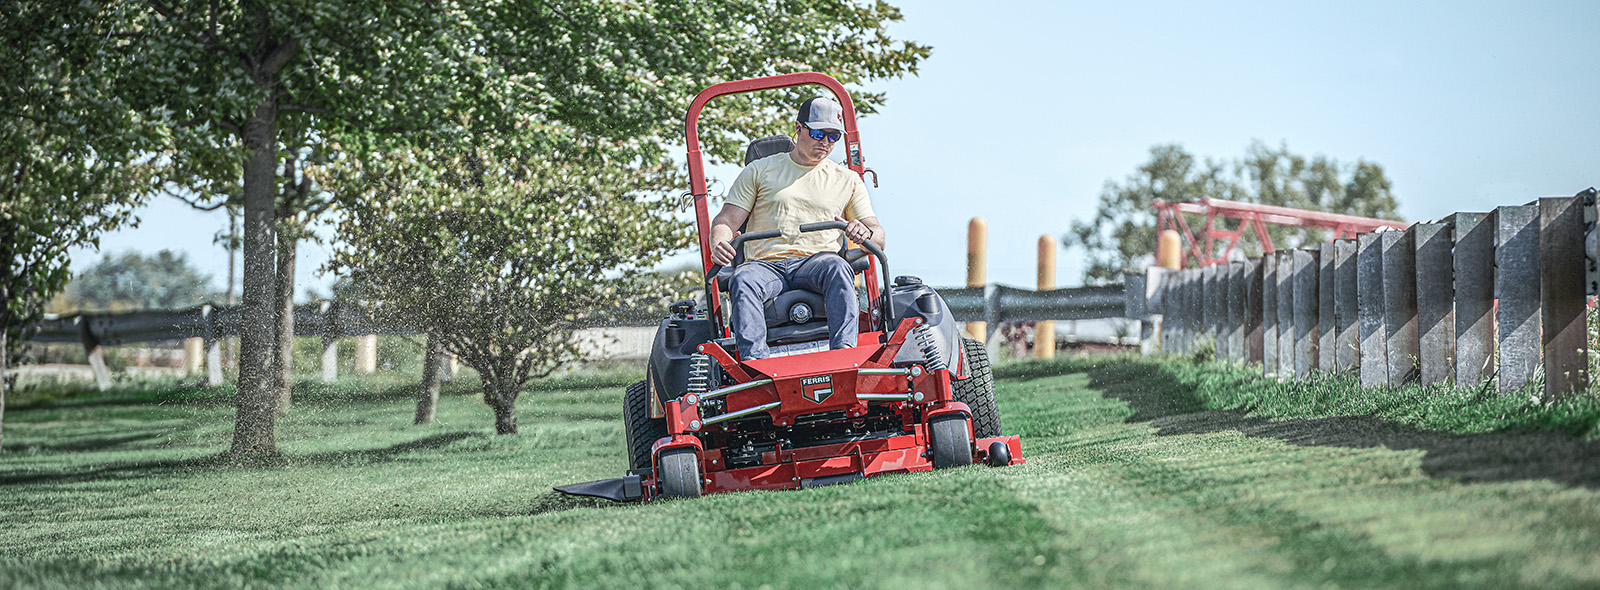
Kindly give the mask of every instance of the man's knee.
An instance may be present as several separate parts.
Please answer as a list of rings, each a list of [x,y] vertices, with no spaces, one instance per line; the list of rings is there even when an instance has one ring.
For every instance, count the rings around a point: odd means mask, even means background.
[[[751,265],[742,265],[734,270],[728,284],[730,295],[735,297],[746,296],[753,296],[759,299],[765,297],[764,288],[769,279],[765,270]]]
[[[854,272],[848,261],[837,255],[820,257],[815,263],[821,266],[817,271],[821,282],[825,284],[842,282],[853,284],[854,280]]]

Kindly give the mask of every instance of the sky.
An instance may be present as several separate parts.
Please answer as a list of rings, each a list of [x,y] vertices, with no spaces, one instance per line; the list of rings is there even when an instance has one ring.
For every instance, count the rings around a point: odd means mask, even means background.
[[[1600,182],[1600,64],[1591,36],[1600,19],[1600,2],[984,2],[899,0],[905,19],[890,26],[891,36],[933,46],[917,75],[870,84],[889,98],[878,114],[860,120],[864,156],[882,182],[870,195],[889,240],[890,269],[937,286],[964,285],[967,222],[976,215],[988,222],[988,281],[1032,288],[1035,284],[1039,236],[1066,234],[1073,220],[1090,218],[1104,185],[1130,175],[1155,145],[1175,143],[1201,158],[1235,159],[1254,141],[1349,163],[1364,159],[1384,166],[1405,219],[1417,222],[1550,196],[1569,196]],[[179,250],[222,287],[227,275],[227,253],[213,245],[213,236],[228,227],[225,213],[200,213],[168,196],[142,209],[140,227],[105,235],[102,252]],[[298,284],[324,290],[331,280],[316,273],[329,254],[326,245],[305,244],[297,266]],[[1081,285],[1082,252],[1058,250],[1057,286]],[[74,251],[75,272],[97,260],[99,252]]]

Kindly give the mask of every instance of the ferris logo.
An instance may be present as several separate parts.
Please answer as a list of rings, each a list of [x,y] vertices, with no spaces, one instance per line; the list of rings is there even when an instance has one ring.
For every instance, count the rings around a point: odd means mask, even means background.
[[[822,403],[833,394],[831,374],[818,376],[802,378],[801,383],[802,397],[815,403]]]

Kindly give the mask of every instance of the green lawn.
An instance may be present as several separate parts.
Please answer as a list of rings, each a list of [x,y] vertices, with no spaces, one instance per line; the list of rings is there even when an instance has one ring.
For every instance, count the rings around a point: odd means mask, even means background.
[[[409,388],[389,381],[346,381],[328,389],[304,383],[279,431],[282,465],[244,467],[215,460],[229,442],[232,413],[224,391],[128,387],[103,395],[23,399],[7,411],[0,470],[0,588],[189,587],[422,588],[972,588],[1005,587],[1425,588],[1598,587],[1600,578],[1600,454],[1589,405],[1539,407],[1437,392],[1346,403],[1324,397],[1362,399],[1331,380],[1291,389],[1213,365],[1082,359],[1007,365],[998,371],[1005,431],[1022,435],[1026,465],[883,477],[813,490],[724,494],[694,500],[622,505],[560,496],[550,486],[621,475],[624,470],[619,400],[625,376],[556,383],[526,392],[519,403],[520,437],[494,437],[490,412],[462,381],[447,389],[436,425],[412,426]]]

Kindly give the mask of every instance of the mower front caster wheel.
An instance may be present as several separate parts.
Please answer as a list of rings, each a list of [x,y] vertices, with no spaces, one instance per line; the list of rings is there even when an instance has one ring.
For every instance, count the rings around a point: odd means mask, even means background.
[[[940,469],[970,465],[973,459],[972,441],[967,419],[961,415],[936,418],[931,424],[931,431],[934,469]]]
[[[698,457],[693,449],[680,448],[664,450],[659,456],[659,479],[662,495],[669,498],[690,498],[702,496],[702,489]]]

